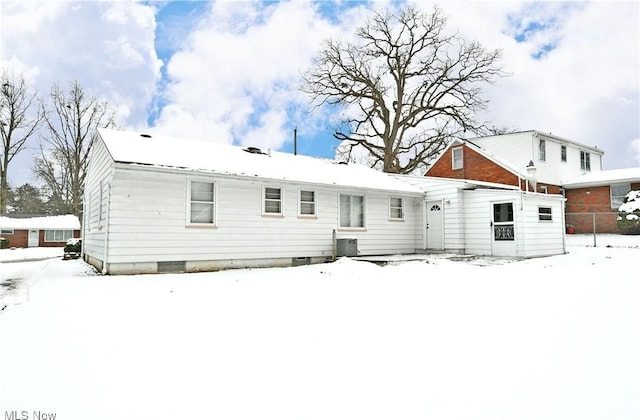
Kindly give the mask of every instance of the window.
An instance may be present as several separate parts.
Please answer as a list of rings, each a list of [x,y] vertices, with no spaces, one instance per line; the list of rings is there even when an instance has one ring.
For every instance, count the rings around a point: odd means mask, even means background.
[[[539,159],[542,161],[546,161],[546,141],[543,139],[539,139]]]
[[[566,145],[561,145],[561,161],[563,162],[567,162],[567,149]]]
[[[624,184],[612,184],[610,188],[611,202],[611,209],[618,209],[623,203],[625,195],[632,189],[629,183]]]
[[[45,242],[65,242],[69,239],[73,237],[73,230],[45,230]]]
[[[190,181],[190,188],[189,215],[189,222],[193,224],[215,224],[215,182]]]
[[[282,192],[280,188],[266,187],[264,189],[264,214],[282,215]]]
[[[7,235],[13,235],[14,233],[14,229],[8,228],[2,228],[0,232],[0,234]]]
[[[538,207],[538,213],[539,221],[552,221],[552,209],[549,207]]]
[[[590,171],[590,153],[584,151],[580,151],[580,168],[583,170]]]
[[[494,241],[511,241],[515,240],[513,203],[498,203],[493,205],[493,221]]]
[[[452,149],[452,169],[459,169],[463,168],[463,148],[461,147],[457,147]]]
[[[559,194],[565,197],[566,197],[566,190],[563,188],[559,188]]]
[[[541,185],[540,187],[539,185],[540,192],[544,194],[548,194],[548,187],[545,185]]]
[[[403,219],[404,216],[403,211],[403,200],[402,198],[394,197],[390,197],[390,208],[389,215],[390,219]]]
[[[360,228],[364,227],[364,196],[340,194],[340,227],[356,227]]]
[[[316,195],[315,191],[301,190],[299,196],[299,201],[300,205],[299,210],[299,214],[302,216],[312,216],[316,215]]]

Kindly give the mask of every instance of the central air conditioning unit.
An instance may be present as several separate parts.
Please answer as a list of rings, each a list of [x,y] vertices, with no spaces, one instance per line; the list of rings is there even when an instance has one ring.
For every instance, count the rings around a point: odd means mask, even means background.
[[[337,239],[337,243],[336,256],[339,257],[345,256],[348,257],[358,256],[358,252],[357,239],[353,238],[341,238]]]

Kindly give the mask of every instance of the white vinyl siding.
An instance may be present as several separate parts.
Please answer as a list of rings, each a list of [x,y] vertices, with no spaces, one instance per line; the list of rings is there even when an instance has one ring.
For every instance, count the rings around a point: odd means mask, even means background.
[[[462,169],[463,167],[463,148],[461,147],[456,147],[452,148],[452,168],[453,170]]]
[[[389,214],[389,218],[393,220],[401,220],[404,218],[403,203],[402,198],[398,197],[390,197]]]
[[[316,216],[316,192],[312,190],[300,190],[299,195],[299,216]]]
[[[283,215],[282,202],[282,189],[273,187],[264,187],[263,213],[269,215]]]
[[[189,213],[189,224],[204,225],[215,225],[215,183],[211,182],[197,181],[191,180],[189,184]]]
[[[358,195],[354,195],[340,194],[340,228],[362,228],[365,226],[364,219],[364,212],[365,214],[364,205],[365,203],[364,196]]]
[[[45,230],[44,238],[45,242],[65,242],[69,239],[73,237],[73,230]]]

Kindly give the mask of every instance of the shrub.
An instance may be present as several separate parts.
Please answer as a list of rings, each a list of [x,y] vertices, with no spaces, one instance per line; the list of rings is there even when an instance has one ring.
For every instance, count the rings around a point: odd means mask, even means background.
[[[640,190],[631,190],[625,197],[622,205],[618,208],[617,227],[626,233],[640,234]]]

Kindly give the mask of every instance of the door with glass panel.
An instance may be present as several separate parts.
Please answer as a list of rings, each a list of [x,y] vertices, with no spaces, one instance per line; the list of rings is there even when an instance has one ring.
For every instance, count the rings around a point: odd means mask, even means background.
[[[515,256],[516,252],[514,213],[514,206],[513,202],[503,202],[501,203],[492,203],[492,255],[497,256]]]

